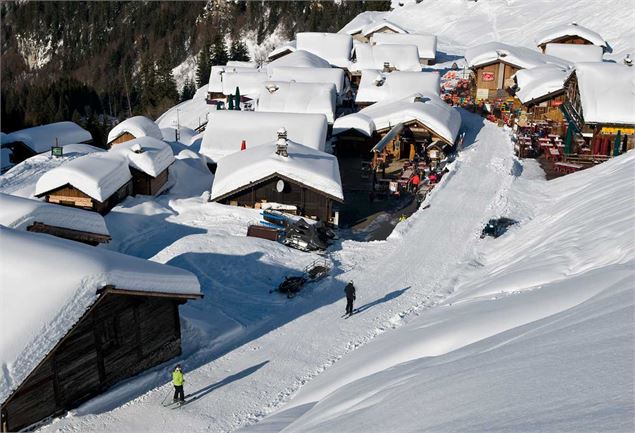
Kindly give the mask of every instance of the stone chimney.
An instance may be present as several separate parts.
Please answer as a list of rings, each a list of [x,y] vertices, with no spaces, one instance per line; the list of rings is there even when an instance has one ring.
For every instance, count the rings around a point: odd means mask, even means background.
[[[383,65],[383,72],[390,72],[391,68],[390,67],[390,63],[388,62],[384,62]]]
[[[277,137],[278,135],[277,141],[276,154],[284,157],[288,157],[287,131],[284,127],[277,130]]]
[[[630,54],[627,54],[625,58],[623,59],[623,63],[627,66],[633,66],[633,62],[630,56]]]
[[[131,150],[135,153],[139,154],[144,152],[144,150],[140,144],[138,143],[136,143],[131,146]]]

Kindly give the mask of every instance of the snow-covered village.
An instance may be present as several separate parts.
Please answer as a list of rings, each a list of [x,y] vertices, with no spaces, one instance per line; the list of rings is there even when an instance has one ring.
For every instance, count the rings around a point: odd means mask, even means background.
[[[252,2],[212,0],[200,2],[2,2],[2,99],[0,201],[0,431],[71,432],[409,433],[422,432],[635,432],[635,6],[634,0],[393,0],[389,2]]]

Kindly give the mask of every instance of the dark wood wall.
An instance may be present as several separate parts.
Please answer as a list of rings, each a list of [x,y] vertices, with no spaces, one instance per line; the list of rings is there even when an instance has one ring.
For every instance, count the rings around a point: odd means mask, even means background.
[[[110,148],[117,144],[126,142],[135,139],[136,137],[130,133],[126,132],[123,133],[116,138],[110,142],[106,145]]]
[[[133,178],[133,194],[135,195],[139,194],[146,195],[156,195],[167,181],[169,174],[169,168],[162,172],[155,178],[132,167],[130,168]]]
[[[60,414],[76,406],[121,380],[132,376],[148,368],[180,355],[180,330],[178,304],[184,301],[170,298],[112,294],[105,294],[95,305],[72,329],[1,407],[8,430],[13,431],[26,427],[48,416]]]
[[[133,182],[130,180],[120,188],[116,192],[103,202],[96,201],[89,196],[78,189],[68,184],[62,187],[49,191],[44,194],[47,202],[90,210],[96,211],[103,215],[109,212],[115,206],[122,201],[128,196],[133,194]]]
[[[221,200],[220,203],[252,207],[258,202],[265,200],[268,202],[273,202],[298,206],[298,214],[309,217],[316,217],[325,222],[331,221],[332,214],[332,202],[329,197],[291,180],[279,176],[275,176],[263,181],[252,185],[248,188],[233,194]],[[278,192],[276,188],[278,180],[282,180],[285,184],[284,192]]]

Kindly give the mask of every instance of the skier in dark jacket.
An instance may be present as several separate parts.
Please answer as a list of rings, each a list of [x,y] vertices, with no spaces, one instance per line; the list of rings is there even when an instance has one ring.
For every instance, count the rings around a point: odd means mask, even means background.
[[[346,295],[347,302],[346,307],[346,314],[352,315],[353,313],[353,303],[356,298],[356,290],[353,284],[353,281],[349,281],[344,290]]]

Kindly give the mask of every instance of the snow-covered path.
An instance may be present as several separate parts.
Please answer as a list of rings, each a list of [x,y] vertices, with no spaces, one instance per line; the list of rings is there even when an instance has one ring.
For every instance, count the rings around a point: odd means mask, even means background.
[[[273,327],[265,320],[239,335],[233,343],[240,346],[209,362],[205,361],[218,349],[201,340],[197,342],[202,348],[185,359],[186,375],[186,393],[192,394],[192,402],[177,410],[162,408],[160,402],[172,390],[166,377],[163,385],[129,401],[125,397],[157,383],[159,371],[155,370],[120,386],[79,408],[74,415],[59,419],[44,427],[41,431],[136,431],[150,429],[154,431],[231,431],[253,422],[276,409],[306,383],[350,352],[390,329],[399,326],[405,316],[435,304],[451,293],[458,274],[469,270],[471,261],[476,257],[475,247],[483,222],[505,204],[503,198],[513,179],[512,145],[506,132],[474,115],[462,111],[467,147],[455,163],[454,170],[446,176],[430,197],[428,207],[417,212],[406,222],[399,225],[387,241],[364,243],[345,241],[332,257],[336,265],[335,275],[303,295],[303,299],[288,303],[275,319],[280,326]],[[361,311],[350,319],[341,319],[344,308],[342,287],[348,279],[353,279],[358,289],[357,307]],[[206,282],[214,278],[213,268],[190,269],[198,273],[206,291],[211,289]],[[178,248],[167,248],[156,256],[163,262],[180,253]],[[199,367],[187,372],[188,362]],[[213,323],[213,317],[198,317]],[[196,320],[190,313],[188,320]]]

